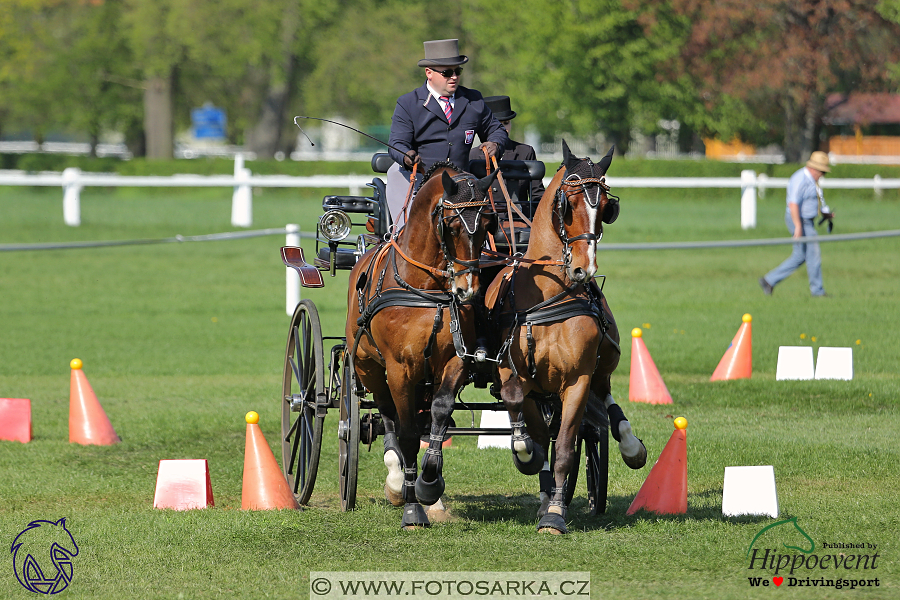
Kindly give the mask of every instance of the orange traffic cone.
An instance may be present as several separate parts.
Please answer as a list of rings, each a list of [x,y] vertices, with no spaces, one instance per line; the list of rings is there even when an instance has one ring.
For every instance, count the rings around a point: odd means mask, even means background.
[[[751,324],[752,318],[750,314],[744,314],[742,318],[743,323],[719,363],[709,381],[750,378],[752,373],[752,347]]]
[[[632,331],[632,349],[629,394],[629,401],[644,402],[654,404],[672,404],[672,399],[642,338],[642,330],[636,327]]]
[[[687,420],[683,417],[677,417],[674,422],[676,428],[628,510],[626,514],[631,515],[640,509],[659,514],[685,514],[687,510],[687,473],[686,434]]]
[[[12,398],[0,398],[0,440],[18,441],[27,444],[32,438],[32,424],[30,399]]]
[[[69,428],[69,441],[85,445],[111,445],[121,441],[107,416],[82,370],[83,363],[80,359],[76,358],[70,362],[71,372],[70,401]]]
[[[299,509],[298,504],[258,424],[259,416],[255,411],[249,411],[245,417],[247,423],[244,467],[243,471],[242,510]]]
[[[178,459],[174,460],[159,460],[158,475],[153,504],[154,508],[181,510],[201,509],[214,506],[214,502],[208,463],[206,459]]]

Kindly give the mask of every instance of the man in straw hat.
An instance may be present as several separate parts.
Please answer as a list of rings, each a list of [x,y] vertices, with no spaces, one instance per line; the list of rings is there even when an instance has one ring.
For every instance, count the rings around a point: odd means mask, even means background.
[[[459,85],[463,64],[468,63],[468,56],[460,55],[457,38],[424,42],[424,57],[417,65],[425,69],[426,83],[399,98],[393,115],[389,143],[404,153],[391,148],[389,152],[395,163],[389,170],[387,176],[387,198],[394,225],[402,225],[402,212],[413,164],[418,163],[418,174],[422,173],[438,161],[449,161],[463,169],[467,168],[469,152],[477,133],[490,155],[499,157],[499,149],[506,145],[508,134],[486,105],[480,92]]]
[[[541,198],[544,192],[543,182],[539,179],[531,181],[521,181],[518,186],[517,197],[524,214],[530,218],[533,216],[533,208]],[[510,96],[492,96],[484,98],[485,103],[509,135],[512,120],[516,117],[517,113],[511,109]],[[497,159],[531,161],[537,160],[535,150],[532,146],[514,141],[510,138],[500,150],[500,155]],[[476,148],[470,151],[470,160],[484,160],[483,153]]]
[[[771,295],[775,286],[790,275],[806,262],[811,294],[816,297],[826,296],[822,280],[820,245],[814,239],[817,235],[814,222],[820,208],[824,217],[830,220],[834,215],[824,202],[818,182],[824,173],[830,172],[828,155],[824,152],[814,151],[805,166],[794,173],[789,180],[787,191],[787,207],[785,219],[788,230],[794,239],[813,238],[808,241],[795,243],[791,255],[782,263],[759,280],[760,285],[766,295]]]

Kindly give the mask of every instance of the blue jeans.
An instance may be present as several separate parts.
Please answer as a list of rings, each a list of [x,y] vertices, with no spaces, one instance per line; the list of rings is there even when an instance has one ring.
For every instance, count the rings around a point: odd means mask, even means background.
[[[823,287],[821,264],[821,255],[819,245],[816,241],[794,243],[791,255],[785,261],[765,275],[764,279],[773,287],[793,273],[802,265],[806,263],[811,295],[818,296],[826,294]],[[814,223],[814,219],[801,219],[804,237],[801,239],[815,238],[817,234]],[[789,211],[787,211],[785,218],[788,231],[793,235],[795,227]]]

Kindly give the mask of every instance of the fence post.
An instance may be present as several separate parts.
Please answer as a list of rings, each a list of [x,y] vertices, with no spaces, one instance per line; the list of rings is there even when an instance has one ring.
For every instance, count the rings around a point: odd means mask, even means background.
[[[742,188],[741,195],[741,228],[745,230],[756,227],[756,173],[752,170],[742,170],[741,175]]]
[[[286,267],[286,313],[291,317],[300,301],[300,279],[297,273],[291,267]],[[287,232],[285,246],[300,247],[300,229],[298,224],[287,224],[285,228]]]
[[[80,168],[70,167],[64,170],[62,175],[64,195],[63,201],[64,219],[65,224],[74,227],[80,226],[80,192],[83,186],[78,182],[81,172]]]
[[[881,186],[882,180],[880,175],[876,174],[873,178],[873,183],[874,193],[877,199],[880,199],[883,195],[883,191]]]
[[[248,182],[251,174],[249,169],[244,168],[244,159],[242,153],[236,153],[235,158],[234,176],[236,181],[233,193],[231,222],[234,227],[250,227],[252,224],[252,190]]]
[[[766,194],[768,175],[765,173],[760,173],[757,177],[757,192],[759,198],[765,198]]]

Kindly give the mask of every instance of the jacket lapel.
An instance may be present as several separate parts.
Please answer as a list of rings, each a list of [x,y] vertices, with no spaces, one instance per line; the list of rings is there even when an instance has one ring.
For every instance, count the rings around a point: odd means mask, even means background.
[[[464,93],[465,88],[460,85],[457,89],[456,94],[453,111],[450,122],[451,124],[457,121],[459,117],[464,111],[469,102]]]

